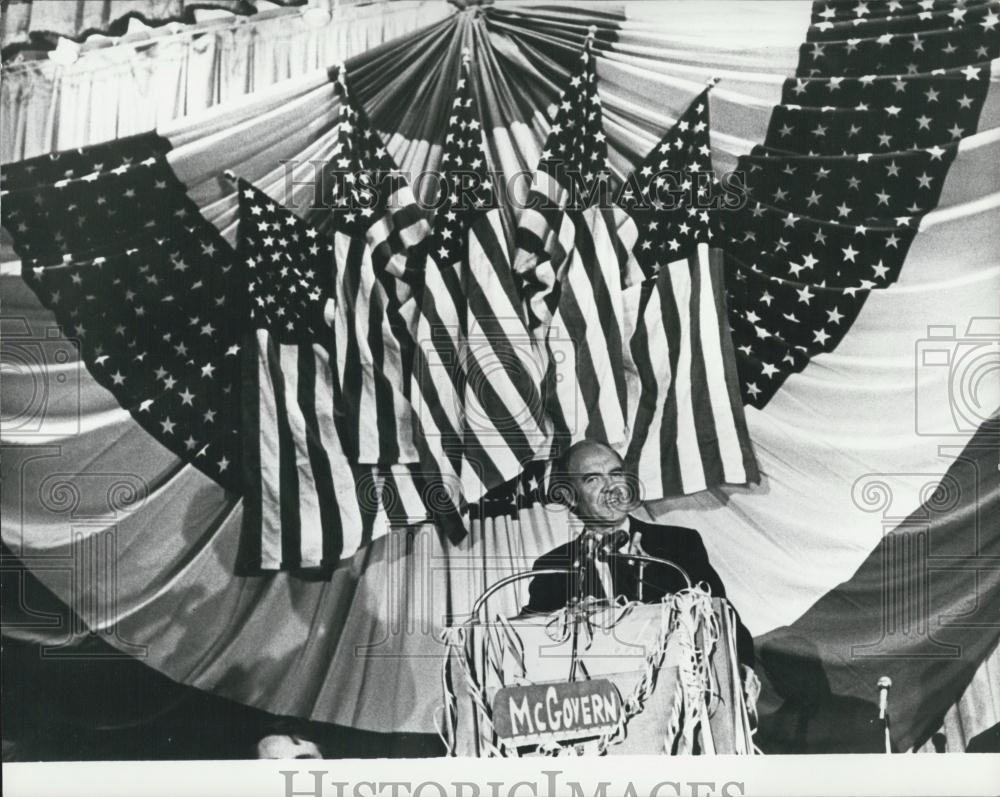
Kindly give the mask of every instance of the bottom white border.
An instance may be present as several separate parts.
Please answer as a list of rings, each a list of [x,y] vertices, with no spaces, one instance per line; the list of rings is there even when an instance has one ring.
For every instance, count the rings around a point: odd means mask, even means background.
[[[256,761],[242,762],[11,763],[3,765],[3,793],[8,797],[80,796],[111,797],[210,795],[214,797],[454,797],[763,797],[838,797],[842,795],[997,795],[1000,791],[1000,754],[901,754],[890,755],[770,756],[561,758],[505,760],[449,759],[408,759]]]

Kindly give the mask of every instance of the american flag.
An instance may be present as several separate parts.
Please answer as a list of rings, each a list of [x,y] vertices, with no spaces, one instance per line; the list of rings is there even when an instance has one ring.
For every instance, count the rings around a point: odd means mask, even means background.
[[[464,501],[477,499],[490,489],[512,479],[547,441],[541,392],[541,371],[533,343],[524,321],[482,141],[482,132],[469,82],[467,59],[451,109],[442,158],[442,203],[437,211],[430,239],[421,301],[413,394],[420,407],[420,421],[426,443],[437,452],[443,470],[459,478]]]
[[[342,105],[334,154],[326,166],[324,203],[310,218],[333,236],[338,267],[337,291],[338,369],[340,384],[356,436],[351,452],[359,461],[372,464],[373,488],[392,525],[410,525],[434,516],[440,491],[434,476],[438,471],[436,462],[420,436],[410,395],[419,301],[429,225],[410,188],[365,113],[351,98],[345,69],[341,65],[336,79]]]
[[[725,302],[725,280],[721,252],[714,247],[713,221],[718,213],[712,204],[722,200],[718,179],[713,172],[709,139],[709,89],[700,94],[626,182],[622,203],[632,214],[640,233],[633,252],[646,280],[626,290],[626,331],[630,437],[625,457],[627,470],[638,478],[645,500],[695,492],[724,483],[747,483],[759,480],[741,404]]]
[[[795,77],[785,82],[782,103],[774,110],[765,143],[740,160],[738,167],[745,177],[749,203],[725,219],[730,317],[744,402],[763,408],[788,376],[803,369],[814,356],[834,349],[849,329],[871,291],[887,288],[895,281],[924,214],[936,206],[947,170],[963,136],[973,132],[990,82],[990,60],[1000,55],[997,4],[961,4],[903,1],[817,4]]]
[[[238,255],[248,271],[250,333],[243,359],[246,392],[243,410],[245,483],[244,520],[245,539],[260,543],[257,559],[263,569],[328,567],[337,563],[344,552],[352,553],[384,530],[384,518],[378,517],[378,494],[363,486],[372,479],[372,468],[351,461],[348,442],[355,429],[343,411],[345,404],[332,359],[337,348],[334,322],[339,308],[335,299],[334,243],[325,235],[242,179],[238,186],[240,209]]]
[[[414,290],[419,284],[420,268],[414,265],[415,250],[428,234],[428,223],[378,134],[372,128],[364,112],[353,104],[347,85],[346,70],[340,68],[337,84],[342,102],[333,157],[325,167],[323,205],[310,216],[320,228],[332,234],[337,262],[337,371],[349,408],[352,430],[351,460],[383,467],[420,461],[413,438],[412,410],[405,390],[412,360],[415,308]]]
[[[546,404],[553,421],[556,447],[587,437],[621,448],[628,438],[626,389],[623,358],[623,317],[622,288],[633,280],[626,270],[637,229],[628,214],[608,201],[610,174],[594,58],[589,36],[578,65],[560,99],[557,112],[529,193],[528,205],[518,221],[515,269],[521,279],[530,324],[547,359]]]
[[[11,233],[22,262],[22,277],[54,314],[65,336],[78,342],[80,355],[92,375],[147,432],[172,452],[230,490],[240,489],[241,447],[237,419],[225,409],[240,402],[240,328],[243,306],[238,299],[243,277],[231,247],[201,215],[165,159],[170,143],[151,133],[73,151],[48,155],[3,167],[3,224]]]

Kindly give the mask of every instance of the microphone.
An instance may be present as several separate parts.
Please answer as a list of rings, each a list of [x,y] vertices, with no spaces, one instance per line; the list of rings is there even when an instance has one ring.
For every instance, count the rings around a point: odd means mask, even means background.
[[[608,556],[612,554],[628,542],[630,538],[629,532],[624,529],[620,529],[602,536],[597,555],[600,560],[606,560]]]
[[[888,692],[892,685],[892,681],[890,677],[886,676],[882,676],[878,680],[876,685],[879,690],[879,719],[884,720],[886,717],[888,701]]]

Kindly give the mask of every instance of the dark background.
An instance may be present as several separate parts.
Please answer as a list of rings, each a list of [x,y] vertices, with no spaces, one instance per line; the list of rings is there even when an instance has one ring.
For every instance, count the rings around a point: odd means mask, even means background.
[[[257,740],[270,733],[296,734],[314,741],[326,758],[425,757],[442,755],[445,749],[436,735],[374,733],[323,723],[280,717],[175,682],[136,659],[123,656],[96,634],[86,636],[70,657],[49,647],[45,656],[40,645],[2,637],[2,712],[3,761],[255,759]],[[60,613],[69,623],[70,610],[20,566],[5,548],[0,576],[0,617],[9,622],[18,615],[22,601],[37,611]]]

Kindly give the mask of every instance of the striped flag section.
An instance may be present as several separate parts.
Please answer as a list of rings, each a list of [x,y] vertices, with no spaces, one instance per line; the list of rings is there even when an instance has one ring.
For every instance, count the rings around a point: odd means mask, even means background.
[[[445,200],[438,211],[428,245],[428,254],[417,324],[418,339],[414,360],[413,402],[419,403],[420,441],[442,478],[460,486],[451,496],[453,514],[461,513],[465,503],[516,477],[548,439],[540,390],[541,370],[522,312],[483,147],[482,132],[469,86],[466,61],[453,104],[442,158]]]
[[[626,371],[630,437],[625,453],[626,467],[636,476],[645,501],[697,492],[722,484],[746,484],[760,479],[745,422],[728,319],[723,253],[714,247],[716,204],[724,198],[711,163],[708,87],[691,104],[630,177],[623,199],[639,230],[630,270],[647,276],[645,280],[626,288]]]
[[[487,462],[482,469],[487,489],[508,481],[519,473],[524,463],[532,458],[547,440],[544,411],[541,399],[541,367],[524,320],[511,266],[510,257],[501,223],[500,210],[494,208],[475,220],[469,228],[465,268],[462,273],[462,285],[466,303],[466,325],[461,363],[464,374],[464,396],[465,434],[478,440],[485,450]]]
[[[335,323],[337,347],[337,372],[344,395],[351,394],[356,405],[357,435],[351,458],[358,463],[385,466],[419,461],[413,438],[413,423],[410,403],[403,391],[406,373],[402,349],[396,332],[392,327],[390,301],[382,284],[378,281],[372,261],[372,251],[367,241],[337,231],[334,235],[334,253],[337,266]]]
[[[529,329],[543,342],[555,311],[558,298],[556,287],[558,269],[574,246],[576,227],[573,216],[565,211],[570,199],[570,193],[564,185],[540,163],[534,176],[527,204],[519,217],[515,237],[516,252],[514,269],[520,281]]]
[[[373,290],[377,295],[377,315],[384,313],[392,334],[384,339],[382,345],[386,351],[382,362],[398,357],[406,374],[410,372],[415,343],[418,296],[422,282],[425,251],[421,246],[430,232],[425,210],[419,206],[406,179],[396,171],[391,159],[384,163],[380,159],[389,157],[378,141],[370,145],[372,149],[354,164],[362,173],[374,174],[379,182],[377,213],[355,206],[361,195],[351,193],[346,207],[338,206],[332,215],[334,227],[356,237],[364,237],[370,248],[370,257],[374,280],[366,276],[363,283],[371,290],[358,291],[354,301],[370,305]],[[404,379],[393,372],[389,379],[394,386],[404,384]],[[367,273],[367,262],[361,273]],[[371,138],[366,132],[365,141]]]
[[[449,271],[443,271],[429,258],[416,325],[416,340],[411,391],[418,426],[416,437],[428,478],[450,489],[441,495],[442,514],[451,520],[450,527],[454,536],[464,536],[464,526],[458,521],[464,509],[465,484],[462,480],[466,455],[474,452],[466,446],[473,441],[463,435],[464,412],[459,387],[459,302],[461,294],[456,275]],[[470,492],[475,493],[481,491],[481,483]],[[474,473],[470,466],[466,477]],[[481,453],[477,445],[474,454]]]
[[[369,488],[373,493],[379,505],[385,512],[387,521],[392,527],[405,527],[424,523],[442,509],[446,512],[450,509],[451,483],[445,484],[432,478],[433,474],[419,464],[399,465],[372,469],[373,480]],[[445,517],[453,521],[453,526],[445,526],[446,533],[464,533],[465,528],[460,518]]]
[[[352,553],[376,536],[377,500],[364,507],[356,485],[370,476],[366,469],[351,465],[342,446],[335,409],[335,386],[328,352],[323,345],[279,344],[267,329],[256,330],[254,353],[257,367],[248,369],[246,382],[256,400],[245,405],[246,436],[256,437],[258,445],[247,445],[246,473],[249,477],[244,506],[244,524],[259,528],[261,569],[308,568],[335,565],[343,552]]]
[[[351,553],[386,530],[375,492],[358,488],[372,478],[371,469],[351,463],[345,441],[351,439],[331,353],[336,351],[333,244],[323,235],[246,182],[239,181],[240,215],[238,253],[248,270],[249,318],[254,329],[243,349],[244,390],[244,527],[249,538],[259,539],[259,562],[262,569],[313,568],[336,565],[343,553]]]
[[[653,278],[630,290],[627,335],[629,340],[630,424],[632,432],[625,458],[629,471],[637,475],[645,500],[697,492],[722,483],[745,483],[759,479],[749,440],[737,386],[734,357],[726,313],[723,257],[720,251],[700,242],[691,256],[669,263]]]
[[[607,202],[610,173],[594,59],[588,37],[577,68],[564,91],[530,191],[528,206],[522,214],[516,234],[518,253],[515,263],[530,325],[547,366],[544,400],[552,421],[556,450],[585,437],[602,441],[621,449],[628,440],[626,386],[624,376],[623,343],[624,307],[622,289],[628,281],[627,266],[637,233],[629,214]]]
[[[621,209],[589,208],[577,216],[574,245],[559,281],[559,300],[546,334],[546,347],[551,365],[549,374],[550,398],[548,405],[557,439],[567,445],[585,438],[603,441],[616,448],[623,448],[629,437],[624,355],[624,336],[625,310],[621,279],[622,267],[636,239],[635,225]]]
[[[332,236],[337,264],[336,301],[338,309],[336,367],[351,427],[349,452],[352,462],[384,467],[420,461],[413,439],[412,411],[406,391],[412,356],[414,328],[413,296],[420,276],[415,251],[428,232],[428,224],[411,191],[366,115],[353,103],[347,85],[345,69],[341,68],[337,84],[342,100],[336,140],[323,182],[325,209],[314,215],[317,227]]]
[[[326,169],[331,181],[324,181],[324,209],[313,216],[318,227],[331,232],[337,265],[336,296],[338,311],[335,316],[338,380],[351,432],[344,437],[352,461],[367,466],[363,492],[386,513],[386,520],[393,525],[411,525],[424,522],[449,491],[419,432],[410,395],[425,250],[420,246],[430,232],[427,218],[366,115],[352,100],[343,66],[336,77],[342,103],[336,145]]]

